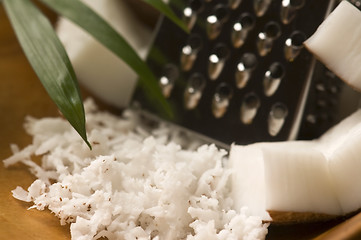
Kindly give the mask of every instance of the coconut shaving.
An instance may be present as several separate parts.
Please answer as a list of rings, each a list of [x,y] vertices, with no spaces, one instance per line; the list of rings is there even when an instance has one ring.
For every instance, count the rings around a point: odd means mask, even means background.
[[[247,239],[249,240],[264,239],[267,233],[267,224],[263,224],[260,217],[249,216],[245,207],[233,209],[233,202],[229,195],[231,188],[229,181],[232,170],[227,168],[226,156],[227,152],[212,145],[204,145],[194,148],[198,144],[194,141],[186,148],[180,147],[183,142],[190,142],[173,129],[163,124],[158,128],[149,131],[142,127],[141,120],[135,112],[125,111],[122,117],[99,111],[92,100],[86,100],[85,105],[89,140],[94,148],[91,152],[67,121],[61,118],[26,119],[25,129],[33,138],[33,143],[21,150],[15,145],[11,145],[14,155],[4,161],[5,166],[21,163],[27,165],[32,174],[37,178],[26,191],[19,186],[13,192],[13,196],[20,200],[33,203],[32,207],[41,210],[48,209],[58,217],[62,225],[69,224],[72,238],[79,240],[104,238],[111,239]],[[37,164],[33,157],[41,157],[41,164]]]

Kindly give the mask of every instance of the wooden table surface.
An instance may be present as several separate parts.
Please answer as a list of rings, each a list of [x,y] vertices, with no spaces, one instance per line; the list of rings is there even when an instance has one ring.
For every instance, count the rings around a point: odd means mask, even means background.
[[[35,117],[56,116],[58,115],[55,105],[51,101],[25,58],[13,32],[2,6],[0,4],[0,161],[11,155],[9,144],[15,143],[22,147],[24,147],[31,142],[31,138],[25,133],[22,126],[26,115],[30,115]],[[59,240],[70,239],[69,226],[60,226],[58,219],[48,211],[28,210],[26,209],[32,205],[17,200],[12,197],[11,192],[17,186],[21,186],[26,189],[35,179],[27,170],[23,165],[16,165],[5,169],[1,161],[0,164],[0,239],[14,239],[41,240],[46,239]],[[267,239],[310,239],[324,232],[338,223],[339,221],[326,223],[289,226],[285,227],[280,227],[270,226]]]
[[[19,46],[7,18],[2,5],[0,3],[0,161],[12,155],[8,144],[15,143],[21,147],[25,146],[31,142],[31,138],[24,132],[22,126],[26,115],[31,115],[37,117],[54,116],[58,114],[55,106],[51,101],[28,63]],[[17,200],[12,197],[11,192],[17,186],[21,186],[26,189],[35,179],[27,170],[24,166],[18,165],[5,169],[1,161],[0,163],[0,239],[22,239],[37,240],[48,239],[59,240],[70,239],[69,226],[60,226],[58,219],[48,211],[25,210],[32,205]]]

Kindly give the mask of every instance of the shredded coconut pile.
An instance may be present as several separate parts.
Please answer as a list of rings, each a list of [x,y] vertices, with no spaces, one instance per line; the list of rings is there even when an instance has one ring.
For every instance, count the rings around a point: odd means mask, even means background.
[[[195,150],[184,150],[174,140],[180,137],[175,132],[164,126],[148,132],[140,127],[140,121],[134,112],[128,111],[120,118],[105,112],[100,112],[90,99],[85,104],[88,135],[94,150],[90,151],[78,135],[66,121],[60,118],[47,118],[41,119],[27,118],[25,126],[26,130],[33,138],[33,143],[21,150],[15,145],[11,145],[14,155],[4,161],[5,167],[20,162],[28,166],[31,172],[38,178],[27,190],[17,187],[13,192],[14,197],[21,200],[35,203],[32,207],[41,210],[48,208],[60,219],[61,224],[70,223],[70,227],[72,239],[83,240],[104,237],[111,239],[203,239],[207,240],[218,239],[246,239],[251,240],[264,239],[267,233],[267,225],[262,223],[260,217],[248,216],[245,208],[236,211],[232,209],[232,200],[228,196],[230,191],[229,180],[232,170],[222,167],[226,151],[217,149],[214,145],[204,145]],[[37,165],[32,159],[35,155],[41,157],[41,165]]]

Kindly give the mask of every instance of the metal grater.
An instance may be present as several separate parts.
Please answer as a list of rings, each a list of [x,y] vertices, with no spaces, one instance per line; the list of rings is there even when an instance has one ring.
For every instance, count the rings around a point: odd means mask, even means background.
[[[176,118],[168,121],[226,147],[231,143],[246,144],[262,141],[279,141],[300,138],[315,138],[335,123],[339,94],[342,87],[341,81],[316,60],[304,49],[302,44],[316,29],[335,5],[335,1],[329,0],[242,0],[170,0],[169,4],[174,11],[186,24],[190,31],[190,35],[185,33],[166,18],[160,20],[156,37],[147,59],[149,65],[159,79],[159,86],[172,108]],[[136,99],[145,111],[153,116],[157,116],[156,108],[142,97],[142,93],[138,90]]]

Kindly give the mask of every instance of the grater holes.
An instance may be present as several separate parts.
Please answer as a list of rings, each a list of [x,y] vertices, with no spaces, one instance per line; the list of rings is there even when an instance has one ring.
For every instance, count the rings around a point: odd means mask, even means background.
[[[284,66],[280,63],[276,62],[272,64],[266,72],[263,80],[264,94],[269,97],[273,95],[277,90],[285,74],[285,70]]]
[[[212,40],[216,39],[219,35],[221,33],[223,24],[226,22],[229,16],[229,12],[228,8],[224,5],[222,4],[218,4],[220,5],[216,5],[212,12],[206,19],[206,29],[207,35],[210,40]]]
[[[276,39],[280,34],[281,33],[279,24],[275,23],[277,22],[272,21],[270,22],[265,25],[264,32],[266,36],[266,37],[274,39]]]
[[[280,25],[276,22],[272,21],[269,21],[264,27],[263,31],[258,34],[257,45],[258,52],[260,56],[265,56],[271,51],[273,46],[273,42],[281,35],[281,29]]]
[[[268,132],[271,136],[275,136],[279,133],[283,126],[286,118],[288,114],[288,111],[287,106],[282,103],[278,102],[274,104],[273,104],[269,113],[268,122]]]
[[[306,121],[310,124],[315,125],[317,123],[317,119],[316,115],[312,114],[308,114],[306,117]]]
[[[339,94],[341,90],[341,86],[339,80],[336,75],[332,72],[330,70],[326,69],[324,73],[327,80],[326,81],[327,84],[326,88],[329,93],[334,95]]]
[[[252,123],[257,113],[261,103],[260,99],[256,93],[253,92],[246,94],[245,97],[244,97],[241,105],[240,116],[241,122],[246,125],[248,125]]]
[[[327,88],[328,91],[332,94],[336,94],[340,93],[341,90],[339,86],[335,85],[329,85]]]
[[[337,78],[335,74],[331,71],[327,69],[326,69],[324,74],[325,74],[326,77],[330,79],[336,79]]]
[[[227,83],[223,82],[216,87],[215,93],[212,100],[212,112],[215,118],[221,118],[226,112],[229,105],[230,100],[232,97],[233,93],[232,89]]]
[[[324,93],[326,90],[326,88],[324,84],[322,83],[317,83],[315,86],[316,92],[319,93]]]
[[[361,1],[359,0],[350,0],[348,1],[357,7],[357,8],[361,9]]]
[[[203,7],[203,4],[201,0],[190,0],[187,7],[184,8],[183,13],[183,17],[182,19],[186,26],[188,30],[192,30],[196,22],[197,18],[198,12],[200,12]]]
[[[290,37],[286,39],[285,43],[284,52],[286,60],[292,62],[300,53],[303,48],[303,43],[306,39],[306,35],[303,32],[299,31],[295,31],[291,33]]]
[[[186,87],[184,91],[184,105],[186,109],[190,110],[196,108],[202,96],[203,90],[206,84],[206,83],[205,79],[203,75],[199,73],[193,73],[189,79],[188,79]]]
[[[215,80],[218,78],[224,67],[225,62],[229,56],[230,52],[228,48],[225,44],[220,43],[216,45],[216,46],[212,52],[209,56],[208,61],[209,59],[208,66],[208,73],[210,80]]]
[[[242,1],[243,0],[229,0],[228,3],[229,3],[229,7],[233,10],[238,8]]]
[[[253,0],[253,5],[255,13],[257,17],[261,17],[265,14],[268,9],[270,5],[272,0]]]
[[[280,13],[281,20],[283,24],[288,24],[294,19],[296,15],[298,10],[304,6],[305,1],[303,0],[282,0],[281,8]]]
[[[237,65],[237,67],[235,75],[235,79],[237,88],[241,89],[245,87],[247,84],[251,76],[253,71],[256,67],[258,62],[255,54],[251,53],[244,53],[241,58],[240,62]]]
[[[315,132],[320,132],[327,126],[326,115],[318,116],[323,112],[330,112],[336,110],[338,97],[337,82],[331,81],[323,75],[325,68],[317,62],[313,64],[313,58],[305,49],[301,50],[298,56],[285,57],[286,39],[290,37],[295,30],[301,31],[308,37],[317,28],[334,4],[329,1],[304,1],[304,6],[295,12],[295,18],[287,25],[281,21],[281,8],[282,0],[274,1],[256,0],[198,0],[202,7],[197,10],[190,0],[169,0],[169,5],[182,19],[184,7],[190,6],[196,16],[196,20],[189,34],[184,33],[181,29],[175,28],[173,23],[167,18],[162,18],[154,42],[146,61],[159,78],[163,74],[162,70],[166,63],[173,63],[177,65],[179,72],[179,76],[175,83],[168,101],[175,115],[172,121],[180,126],[225,144],[245,144],[262,141],[274,141],[285,140],[295,132],[301,125],[300,135],[309,134],[308,138],[313,138]],[[225,81],[233,89],[233,95],[223,116],[219,118],[215,118],[212,107],[217,85]],[[274,62],[281,62],[285,70],[285,74],[274,94],[269,97],[265,96],[263,83],[266,72]],[[287,106],[288,114],[280,131],[275,133],[271,136],[268,129],[268,119],[272,105],[277,102],[283,103]],[[218,43],[226,44],[230,54],[224,61],[224,67],[219,58],[213,64],[221,66],[220,74],[215,73],[212,80],[209,76],[209,58]],[[229,11],[229,16],[216,18],[219,24],[220,32],[216,38],[210,39],[207,34],[207,17],[215,14],[215,7],[220,4]],[[193,34],[197,34],[201,39],[202,48],[197,52],[194,62],[189,60],[181,62],[182,48],[188,45],[188,38]],[[237,46],[232,39],[232,33],[235,25],[237,32],[244,29],[246,18],[240,20],[244,13],[253,17],[253,25],[244,39],[244,43]],[[201,73],[205,81],[204,88],[189,87],[188,82],[193,73]],[[136,98],[149,110],[162,117],[162,113],[153,103],[146,100],[140,91]],[[269,41],[264,40],[264,45],[270,44],[263,57],[259,53],[257,44],[258,36],[261,32],[268,35]],[[242,58],[245,53],[253,53],[257,62],[253,71]],[[266,31],[266,25],[273,20],[279,25],[279,36],[270,30]],[[305,119],[309,114],[314,114],[317,119],[317,125],[309,124]],[[318,82],[324,84],[324,89],[322,93],[313,89]],[[311,81],[309,94],[305,94],[303,90],[306,81]],[[247,68],[250,74],[249,78],[242,76],[237,79],[236,74],[243,74]],[[259,102],[253,98],[245,97],[251,93],[257,95]],[[196,52],[197,47],[188,48],[188,54]],[[293,120],[302,115],[300,126]],[[306,102],[304,108],[298,108],[299,104]],[[255,2],[258,6],[257,15],[254,8]],[[323,100],[326,93],[327,107]],[[185,65],[193,62],[192,66],[185,67]],[[297,45],[294,38],[291,45]],[[244,23],[243,26],[235,24],[238,22]]]
[[[235,48],[237,48],[241,47],[244,43],[248,35],[248,32],[254,27],[255,23],[255,19],[252,15],[248,13],[243,13],[240,17],[234,24],[232,28],[231,39],[232,43]]]
[[[181,57],[180,61],[181,63],[181,67],[183,71],[188,71],[193,67],[194,63],[197,58],[198,53],[202,47],[202,41],[199,35],[195,34],[191,34],[193,35],[190,35],[185,46],[182,48],[181,53]]]
[[[167,98],[170,96],[176,80],[179,76],[179,72],[177,67],[173,64],[168,64],[164,67],[163,72],[163,73],[159,80],[159,84],[163,95]]]
[[[325,109],[320,109],[322,110],[318,110],[317,115],[317,121],[320,123],[325,122],[329,122],[333,121],[333,117],[334,118],[330,112],[329,114],[329,111]]]
[[[321,109],[323,108],[327,108],[328,104],[327,100],[325,99],[318,99],[316,102],[317,107]]]

